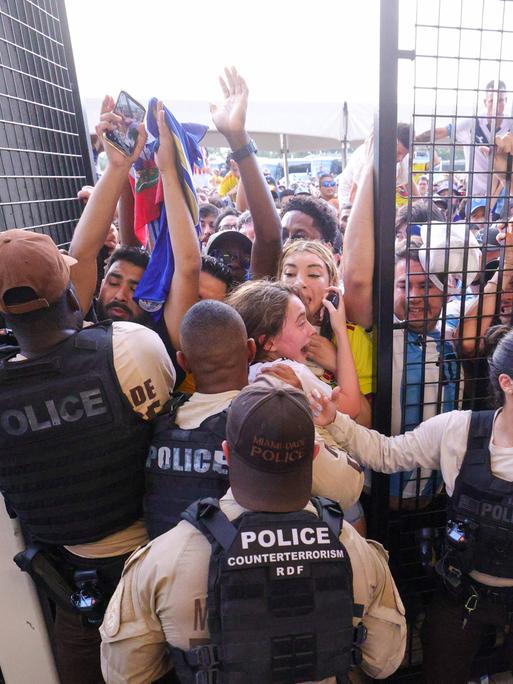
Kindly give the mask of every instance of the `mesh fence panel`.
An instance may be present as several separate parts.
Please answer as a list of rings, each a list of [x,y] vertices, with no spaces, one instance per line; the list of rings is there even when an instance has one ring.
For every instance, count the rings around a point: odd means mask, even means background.
[[[413,48],[398,53],[410,61],[399,68],[398,90],[410,114],[399,113],[410,126],[411,133],[406,178],[396,194],[395,284],[379,282],[378,287],[394,287],[394,320],[392,340],[391,417],[390,434],[400,434],[434,415],[455,409],[481,410],[495,406],[488,378],[488,357],[501,331],[496,326],[511,325],[513,294],[513,239],[505,236],[510,215],[511,155],[500,153],[493,142],[512,129],[511,64],[513,57],[513,3],[497,0],[405,0],[399,2],[400,46]],[[446,497],[440,473],[419,469],[388,477],[389,496],[381,497],[380,506],[387,509],[383,538],[391,553],[391,564],[408,612],[409,638],[405,665],[395,678],[417,681],[422,655],[418,633],[434,586],[432,560],[446,527]],[[491,633],[477,666],[478,672],[500,670],[500,664],[488,665],[485,661],[494,651],[495,635]]]
[[[75,195],[83,184],[92,184],[92,173],[85,130],[80,106],[63,0],[0,0],[0,231],[12,228],[25,228],[48,234],[60,245],[65,246],[69,241],[80,214],[81,206]]]

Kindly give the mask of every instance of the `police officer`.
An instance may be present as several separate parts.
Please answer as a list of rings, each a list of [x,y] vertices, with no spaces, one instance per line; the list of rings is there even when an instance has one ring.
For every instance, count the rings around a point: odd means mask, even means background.
[[[146,525],[151,539],[163,533],[179,522],[181,512],[196,499],[212,496],[218,498],[224,495],[228,487],[228,469],[222,448],[225,437],[227,410],[231,402],[248,383],[248,364],[254,359],[255,345],[253,339],[248,339],[244,323],[237,311],[221,302],[205,300],[194,305],[186,314],[180,328],[181,348],[176,357],[184,371],[193,373],[198,391],[189,396],[176,397],[170,413],[158,418],[146,462],[146,483],[144,503]],[[360,495],[363,484],[363,472],[357,464],[338,448],[328,433],[319,428],[320,453],[314,464],[313,492],[337,500],[344,510],[352,506]],[[277,377],[268,376],[259,381],[283,387],[283,382]]]
[[[141,517],[144,480],[144,460],[150,440],[150,420],[156,416],[167,401],[174,382],[174,370],[157,334],[141,326],[125,322],[84,327],[82,313],[70,281],[70,269],[77,261],[60,253],[50,237],[23,230],[10,230],[0,234],[0,309],[20,346],[0,359],[0,488],[9,509],[20,519],[27,541],[38,544],[18,562],[58,597],[55,625],[55,641],[61,680],[72,684],[101,682],[98,624],[101,619],[102,607],[116,586],[126,556],[148,539]],[[56,569],[63,583],[50,581],[42,568]],[[65,586],[70,587],[68,600],[58,593]]]
[[[181,523],[134,554],[128,562],[101,626],[103,675],[108,683],[142,684],[158,679],[174,665],[181,682],[215,681],[220,683],[285,681],[290,682],[344,682],[353,656],[363,655],[362,668],[373,677],[387,677],[398,667],[404,654],[406,630],[403,607],[387,565],[387,555],[380,545],[363,539],[343,518],[340,508],[328,499],[311,499],[313,459],[318,451],[310,408],[304,393],[256,383],[242,390],[230,405],[223,449],[229,464],[230,489],[221,500],[203,499],[188,508]],[[359,626],[356,647],[353,626]]]
[[[325,425],[336,441],[362,464],[379,472],[391,473],[421,467],[441,470],[449,499],[445,553],[436,566],[440,579],[440,587],[431,605],[423,628],[424,668],[427,681],[434,684],[465,684],[470,678],[472,663],[487,628],[491,626],[504,629],[506,635],[503,652],[511,670],[513,666],[512,616],[513,612],[513,330],[502,338],[489,361],[490,376],[500,407],[497,411],[452,411],[429,419],[412,431],[396,437],[386,437],[358,425],[346,416],[336,413],[333,403],[319,396],[312,398],[317,421]]]

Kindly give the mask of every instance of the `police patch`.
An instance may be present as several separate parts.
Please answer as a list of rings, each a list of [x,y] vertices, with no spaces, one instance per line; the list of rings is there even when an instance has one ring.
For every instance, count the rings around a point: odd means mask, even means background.
[[[241,527],[238,535],[225,558],[225,569],[230,570],[269,566],[272,579],[284,579],[292,577],[305,577],[310,575],[310,563],[316,562],[344,560],[344,550],[333,538],[327,525],[314,520],[311,525],[294,526],[285,522],[278,527]]]
[[[121,609],[121,602],[123,594],[124,584],[123,578],[121,579],[115,591],[110,600],[102,625],[102,630],[105,632],[106,636],[112,638],[118,633],[120,627]]]

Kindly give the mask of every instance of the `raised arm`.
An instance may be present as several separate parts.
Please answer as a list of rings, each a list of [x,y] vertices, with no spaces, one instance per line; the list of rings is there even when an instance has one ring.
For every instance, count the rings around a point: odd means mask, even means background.
[[[162,102],[159,102],[157,116],[159,135],[159,148],[155,159],[161,175],[169,234],[174,256],[175,268],[169,293],[164,306],[164,320],[174,349],[180,349],[179,330],[183,317],[190,307],[198,301],[199,283],[199,275],[201,267],[201,258],[198,238],[192,217],[183,192],[176,167],[176,150],[172,135],[166,123]]]
[[[96,257],[107,237],[121,191],[128,175],[131,164],[138,158],[146,140],[146,133],[143,123],[138,128],[138,139],[134,153],[129,159],[110,144],[105,145],[108,162],[107,168],[98,182],[84,210],[75,230],[70,246],[70,253],[79,262],[73,266],[72,279],[83,311],[87,312],[90,307],[95,290],[97,277]],[[96,128],[98,136],[104,137],[105,131],[114,130],[121,118],[112,111],[115,105],[113,98],[106,95],[102,104],[100,122]]]
[[[238,162],[241,179],[254,223],[255,236],[251,259],[251,276],[257,278],[268,276],[275,277],[282,245],[280,220],[268,186],[253,153]],[[234,67],[225,70],[226,80],[221,77],[220,82],[225,99],[218,105],[211,105],[211,112],[214,123],[219,132],[224,135],[233,151],[239,150],[251,141],[245,127],[248,98],[248,89],[244,80],[238,73]]]
[[[329,314],[332,328],[335,334],[337,345],[336,373],[337,383],[340,390],[338,394],[337,403],[338,410],[355,418],[359,415],[361,407],[361,396],[358,378],[347,333],[346,320],[343,296],[339,289],[331,286],[330,291],[338,293],[339,301],[337,309],[329,299],[325,298],[323,303]]]
[[[463,356],[472,357],[481,353],[484,348],[484,336],[491,325],[495,316],[498,293],[498,288],[501,271],[498,269],[484,287],[482,292],[467,306],[464,316],[454,334],[454,338],[460,341],[461,352]],[[505,245],[504,264],[502,272],[502,290],[511,290],[513,279],[513,225],[510,224],[505,232],[500,233],[498,237],[503,239]]]
[[[310,397],[315,423],[326,428],[339,446],[346,451],[361,464],[378,472],[389,473],[411,470],[416,467],[439,469],[440,465],[442,439],[453,412],[441,414],[423,422],[414,430],[401,435],[388,437],[376,431],[360,426],[347,416],[336,411],[336,396],[339,390],[335,388],[332,399],[314,391]]]
[[[139,247],[141,244],[134,232],[134,197],[128,176],[127,176],[121,190],[118,206],[119,226],[119,235],[121,244]]]
[[[420,143],[425,142],[432,142],[433,140],[437,140],[449,137],[450,133],[450,126],[442,126],[434,130],[434,137],[433,137],[431,129],[429,129],[415,136],[415,141]]]
[[[365,329],[370,328],[373,321],[372,298],[374,263],[374,231],[373,172],[373,164],[368,160],[360,179],[344,238],[343,265],[344,299],[347,317],[351,321],[360,325]]]

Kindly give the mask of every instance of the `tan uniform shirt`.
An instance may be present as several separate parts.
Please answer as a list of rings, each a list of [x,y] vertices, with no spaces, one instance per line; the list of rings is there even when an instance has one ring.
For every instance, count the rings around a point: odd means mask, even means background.
[[[455,482],[460,470],[466,452],[470,425],[471,411],[451,411],[431,418],[421,423],[415,430],[392,437],[382,435],[376,431],[362,427],[345,415],[338,413],[334,422],[326,428],[341,447],[347,449],[361,464],[378,472],[390,473],[422,467],[441,471],[448,495],[453,495]],[[498,447],[493,443],[493,433],[489,445],[491,460],[491,469],[494,476],[509,481],[513,481],[513,447]],[[495,577],[474,571],[471,574],[477,581],[494,586],[513,586],[513,579]]]
[[[347,510],[358,501],[363,487],[364,477],[363,470],[355,460],[349,457],[347,453],[339,448],[336,442],[327,430],[320,428],[316,428],[316,440],[320,447],[319,453],[313,464],[312,496],[323,496],[337,501],[343,510]],[[227,409],[232,400],[240,393],[238,389],[224,392],[211,394],[194,393],[186,403],[177,410],[176,422],[181,429],[195,429],[205,420],[209,417]],[[260,377],[256,382],[274,385],[280,383],[279,379],[268,377]]]
[[[102,671],[107,684],[147,684],[157,679],[170,669],[171,661],[166,650],[167,644],[186,650],[209,637],[206,604],[208,570],[211,548],[206,538],[188,522],[183,522],[135,553],[127,562],[118,587],[110,602],[100,631],[102,638]],[[365,540],[349,524],[344,523],[340,538],[351,560],[353,571],[354,601],[364,606],[363,620],[369,634],[362,647],[364,671],[374,678],[383,678],[392,674],[401,662],[405,651],[406,629],[404,609],[388,567],[388,555],[379,543]],[[229,490],[221,502],[221,508],[230,520],[244,512]],[[330,678],[324,683],[334,684],[334,679]],[[316,512],[309,503],[306,509]]]
[[[113,322],[112,327],[112,336],[114,368],[122,391],[135,412],[145,420],[150,420],[158,414],[169,398],[175,382],[176,373],[162,341],[156,333],[148,328],[131,322]],[[93,558],[110,557],[129,553],[149,540],[143,521],[138,521],[130,526],[96,542],[65,547],[71,552],[82,557]]]

